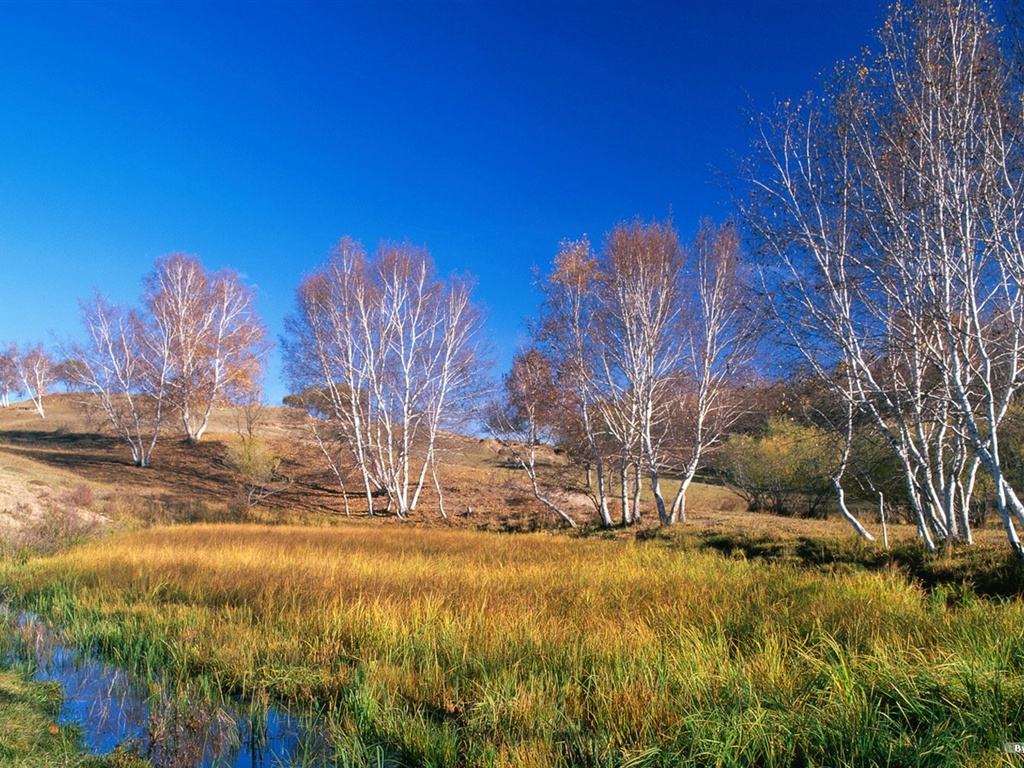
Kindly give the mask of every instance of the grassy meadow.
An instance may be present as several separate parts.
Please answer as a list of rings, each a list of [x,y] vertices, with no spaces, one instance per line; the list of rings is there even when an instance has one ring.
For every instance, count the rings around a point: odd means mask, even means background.
[[[1024,740],[1024,603],[977,598],[967,589],[925,591],[896,570],[818,569],[725,556],[656,539],[645,542],[453,531],[355,525],[337,529],[196,524],[125,533],[60,554],[3,566],[0,580],[19,606],[39,612],[65,628],[68,638],[140,673],[157,670],[234,694],[311,705],[327,720],[333,741],[350,757],[390,754],[398,764],[434,766],[923,765],[1003,765],[1002,742]]]
[[[915,540],[913,526],[891,522],[891,550],[858,539],[840,520],[807,520],[748,513],[740,499],[722,487],[696,484],[690,492],[687,523],[665,532],[650,518],[626,530],[567,532],[537,503],[494,441],[452,437],[443,481],[449,519],[441,519],[430,496],[410,522],[368,518],[362,498],[351,498],[351,517],[307,434],[287,409],[268,409],[261,433],[292,482],[255,509],[237,503],[240,486],[224,459],[238,435],[231,413],[218,413],[209,439],[190,447],[169,436],[146,471],[128,466],[126,452],[72,395],[53,398],[44,423],[25,406],[0,411],[0,603],[39,614],[61,629],[67,641],[189,697],[239,696],[314,713],[343,765],[474,766],[1013,766],[1001,745],[1024,738],[1024,566],[1010,558],[996,520],[976,530],[979,545],[930,555]],[[111,765],[79,754],[73,726],[51,734],[56,693],[0,672],[0,766]],[[589,501],[578,491],[561,499],[586,523]],[[0,641],[19,643],[17,629],[0,624]]]

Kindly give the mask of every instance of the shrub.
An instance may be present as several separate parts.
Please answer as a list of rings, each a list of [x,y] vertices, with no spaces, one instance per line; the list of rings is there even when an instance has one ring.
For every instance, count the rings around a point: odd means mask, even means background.
[[[229,468],[234,472],[240,488],[240,498],[245,508],[251,508],[268,497],[284,490],[291,485],[291,479],[281,474],[280,469],[281,459],[275,456],[263,440],[258,437],[252,436],[243,438],[228,449],[225,461]]]
[[[720,465],[729,486],[746,500],[750,511],[767,511],[782,515],[823,516],[825,503],[832,491],[830,478],[839,460],[839,448],[825,432],[813,426],[799,424],[790,418],[778,417],[770,420],[763,435],[756,437],[745,435],[733,435],[725,447]]]

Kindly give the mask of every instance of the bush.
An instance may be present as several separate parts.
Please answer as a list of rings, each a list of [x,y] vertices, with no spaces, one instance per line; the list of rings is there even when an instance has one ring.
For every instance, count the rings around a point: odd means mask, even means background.
[[[95,518],[62,506],[50,505],[39,514],[32,514],[26,509],[17,510],[21,519],[18,525],[6,531],[0,531],[0,554],[8,556],[27,556],[33,554],[47,555],[56,553],[92,538],[102,532],[102,527]]]
[[[839,448],[826,433],[814,426],[799,424],[791,419],[780,417],[769,420],[763,436],[733,435],[726,444],[720,466],[728,485],[746,500],[750,511],[766,511],[781,515],[824,516],[824,506],[832,491],[831,476],[839,461]]]
[[[251,508],[266,498],[282,491],[291,485],[291,479],[281,474],[280,469],[281,459],[275,456],[265,443],[258,437],[252,436],[243,438],[228,449],[225,461],[235,474],[240,490],[240,500],[244,507]]]

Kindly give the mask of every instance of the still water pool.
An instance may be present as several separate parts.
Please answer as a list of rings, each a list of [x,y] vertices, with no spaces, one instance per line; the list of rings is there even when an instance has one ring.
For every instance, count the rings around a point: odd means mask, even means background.
[[[313,716],[291,713],[273,705],[257,706],[237,701],[213,701],[195,691],[177,686],[172,692],[158,682],[140,683],[124,670],[66,647],[45,623],[30,614],[20,614],[13,619],[17,641],[8,652],[8,662],[28,664],[36,681],[59,683],[64,697],[58,722],[80,726],[84,746],[94,754],[106,754],[117,748],[132,750],[149,759],[157,768],[227,768],[231,767],[266,768],[273,766],[333,766],[350,762],[331,748],[326,727]]]

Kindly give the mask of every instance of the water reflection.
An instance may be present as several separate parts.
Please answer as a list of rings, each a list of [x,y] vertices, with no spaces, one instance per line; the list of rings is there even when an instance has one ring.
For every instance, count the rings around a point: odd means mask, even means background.
[[[31,663],[35,681],[60,683],[64,698],[59,718],[60,723],[76,723],[81,727],[84,745],[93,753],[104,754],[118,747],[132,750],[149,759],[157,768],[213,767],[327,766],[339,763],[327,737],[326,729],[311,717],[301,718],[274,706],[256,708],[235,702],[214,702],[192,690],[179,688],[172,693],[155,683],[144,686],[132,680],[124,670],[81,655],[62,644],[46,624],[30,615],[22,614],[15,619],[15,644],[8,654],[9,660]]]

